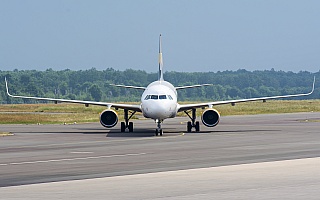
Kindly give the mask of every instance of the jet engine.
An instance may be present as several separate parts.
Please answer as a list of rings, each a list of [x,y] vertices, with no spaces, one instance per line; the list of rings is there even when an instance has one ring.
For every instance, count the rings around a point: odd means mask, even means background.
[[[113,110],[109,109],[105,110],[100,114],[100,121],[101,125],[107,128],[111,128],[115,126],[116,125],[118,121],[118,117],[117,113]]]
[[[217,125],[218,124],[220,119],[220,115],[218,111],[214,109],[210,108],[208,109],[206,109],[203,113],[201,119],[202,119],[202,123],[206,126],[209,127],[213,127]]]

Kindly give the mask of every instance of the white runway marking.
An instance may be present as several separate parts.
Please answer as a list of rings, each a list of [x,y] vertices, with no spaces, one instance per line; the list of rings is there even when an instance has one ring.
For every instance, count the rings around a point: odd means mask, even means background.
[[[86,157],[70,158],[56,159],[48,160],[30,161],[20,162],[6,163],[0,164],[0,166],[17,165],[35,164],[42,163],[60,162],[71,161],[84,160],[95,159],[108,158],[121,157],[134,156],[138,156],[145,155],[148,153],[134,153],[130,154],[120,154],[112,155],[96,156]]]
[[[94,152],[70,152],[70,154],[92,154]]]

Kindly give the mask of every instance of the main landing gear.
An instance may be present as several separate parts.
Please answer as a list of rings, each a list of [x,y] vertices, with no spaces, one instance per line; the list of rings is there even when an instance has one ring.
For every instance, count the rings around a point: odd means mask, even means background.
[[[163,135],[163,131],[161,127],[161,125],[162,121],[157,119],[156,118],[157,128],[155,131],[155,135],[158,136],[158,135],[162,136]]]
[[[188,121],[187,124],[187,132],[191,132],[193,127],[194,129],[195,127],[195,131],[198,132],[200,131],[200,125],[199,121],[196,121],[196,109],[192,109],[191,112],[193,112],[192,113],[191,117],[189,113],[190,111],[184,111],[190,119],[192,121]]]
[[[129,111],[125,109],[124,112],[124,118],[125,122],[121,122],[121,132],[125,132],[127,128],[130,131],[128,132],[133,132],[133,122],[129,122],[129,121],[136,112],[137,111],[130,112],[130,117],[129,115]]]

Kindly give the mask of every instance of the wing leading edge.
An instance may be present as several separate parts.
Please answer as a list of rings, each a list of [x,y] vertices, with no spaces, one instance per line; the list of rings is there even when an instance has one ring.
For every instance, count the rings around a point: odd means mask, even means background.
[[[134,111],[141,112],[141,106],[139,105],[122,104],[114,103],[103,102],[87,101],[77,100],[61,99],[51,98],[35,97],[23,96],[19,96],[13,95],[9,93],[8,84],[6,77],[5,76],[6,90],[8,96],[15,98],[29,99],[38,100],[52,101],[56,103],[59,102],[72,103],[83,104],[87,106],[89,105],[93,105],[106,106],[110,109],[112,107],[117,108],[130,110]]]
[[[284,98],[296,97],[303,96],[307,96],[312,94],[314,90],[315,86],[315,76],[314,78],[312,88],[312,90],[308,93],[299,94],[287,95],[278,96],[264,97],[255,98],[243,99],[234,100],[220,101],[211,102],[201,103],[191,104],[179,105],[178,113],[179,112],[184,111],[196,108],[207,107],[211,108],[211,107],[216,105],[231,104],[233,105],[237,103],[247,102],[254,101],[263,101],[275,99]]]

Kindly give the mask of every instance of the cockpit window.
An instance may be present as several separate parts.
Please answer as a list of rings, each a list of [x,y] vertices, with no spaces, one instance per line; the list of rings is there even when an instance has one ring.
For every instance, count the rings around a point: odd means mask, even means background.
[[[155,99],[153,100],[158,99],[158,95],[151,95],[151,99]]]
[[[144,100],[150,100],[148,99],[158,100],[158,99],[162,100],[166,99],[173,100],[172,96],[170,95],[147,95]]]

